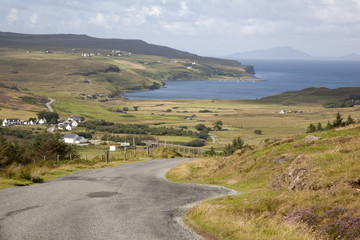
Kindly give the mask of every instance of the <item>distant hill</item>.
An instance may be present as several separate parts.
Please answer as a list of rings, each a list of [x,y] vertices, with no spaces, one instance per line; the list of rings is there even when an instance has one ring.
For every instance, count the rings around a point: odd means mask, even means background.
[[[238,53],[231,54],[227,56],[226,57],[226,58],[235,59],[310,59],[313,57],[303,52],[302,52],[290,47],[278,47],[276,48],[267,49]]]
[[[266,97],[260,99],[259,101],[263,103],[273,103],[287,105],[314,104],[322,104],[337,101],[341,99],[346,99],[350,97],[355,95],[359,95],[360,87],[346,87],[334,89],[325,88],[324,86],[320,88],[308,88],[298,91],[290,91],[284,92],[280,94],[276,94]]]
[[[178,50],[168,47],[158,45],[150,44],[144,41],[140,40],[114,39],[108,39],[96,38],[85,35],[67,34],[25,34],[5,32],[0,32],[0,47],[18,47],[41,48],[76,48],[99,49],[117,49],[137,54],[150,55],[178,59],[189,59],[211,63],[215,63],[230,66],[238,66],[242,65],[238,61],[207,57],[203,57],[183,51]]]

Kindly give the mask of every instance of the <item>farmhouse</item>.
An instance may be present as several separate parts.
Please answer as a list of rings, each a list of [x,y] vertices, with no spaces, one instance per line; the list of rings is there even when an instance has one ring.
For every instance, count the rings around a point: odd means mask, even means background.
[[[21,125],[22,123],[20,119],[18,118],[14,118],[16,119],[5,119],[3,122],[3,126],[8,126],[17,125]]]
[[[76,134],[65,134],[63,138],[63,139],[65,143],[78,144],[87,142],[87,140],[83,137],[79,136]]]

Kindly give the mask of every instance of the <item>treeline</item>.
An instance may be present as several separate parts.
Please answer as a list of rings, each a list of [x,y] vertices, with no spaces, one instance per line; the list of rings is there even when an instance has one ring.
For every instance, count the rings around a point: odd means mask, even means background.
[[[307,127],[306,133],[311,133],[321,131],[328,130],[336,128],[342,127],[356,123],[355,122],[355,121],[350,115],[348,116],[346,121],[344,121],[344,120],[340,113],[337,113],[335,120],[332,121],[332,124],[329,120],[324,128],[323,126],[320,122],[316,124],[312,123]]]
[[[19,164],[25,165],[38,160],[43,160],[44,158],[48,160],[62,160],[65,156],[69,156],[71,154],[73,158],[79,157],[74,148],[70,145],[65,144],[61,139],[59,134],[44,133],[38,135],[33,138],[28,140],[21,143],[8,141],[4,136],[0,134],[0,170],[14,163]]]
[[[352,107],[356,105],[360,105],[360,95],[352,95],[348,98],[339,100],[340,101],[328,103],[323,104],[324,107],[327,108],[339,108]]]
[[[89,130],[93,130],[110,133],[125,134],[129,134],[152,135],[157,135],[162,136],[166,135],[173,136],[196,136],[196,133],[188,130],[163,127],[151,127],[147,125],[143,124],[116,124],[112,122],[108,122],[103,120],[96,120],[92,121],[89,121],[81,123],[80,126],[85,128]]]

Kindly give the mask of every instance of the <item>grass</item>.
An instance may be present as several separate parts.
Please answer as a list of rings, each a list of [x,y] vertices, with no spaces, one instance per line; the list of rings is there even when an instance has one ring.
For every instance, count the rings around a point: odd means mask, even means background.
[[[25,166],[17,164],[13,164],[3,169],[0,175],[0,189],[2,189],[17,186],[24,186],[46,182],[57,178],[65,176],[88,169],[111,167],[136,162],[145,161],[157,158],[168,158],[181,157],[182,155],[171,149],[159,148],[150,151],[150,155],[147,155],[145,150],[139,148],[136,152],[136,157],[133,150],[128,150],[126,160],[124,160],[124,152],[119,150],[115,153],[111,152],[109,156],[109,162],[105,162],[105,151],[110,148],[107,146],[90,146],[88,147],[80,148],[78,149],[81,156],[79,159],[62,161],[56,161],[52,160],[35,162]],[[85,153],[88,156],[86,161]]]
[[[206,232],[218,239],[332,239],[336,237],[340,239],[354,239],[360,236],[360,232],[356,232],[359,226],[355,224],[351,225],[349,221],[360,217],[359,188],[355,183],[359,178],[360,169],[358,163],[360,136],[359,126],[328,131],[314,134],[320,137],[319,141],[311,143],[303,143],[304,134],[294,137],[292,142],[277,143],[265,146],[259,146],[252,150],[241,151],[229,157],[221,157],[205,158],[182,164],[168,172],[168,178],[174,181],[182,181],[194,183],[216,184],[237,190],[240,194],[206,201],[191,209],[185,217],[185,221],[200,232]],[[302,179],[305,188],[296,188],[294,192],[288,188],[292,182],[286,177],[290,169],[306,169],[306,177]],[[279,164],[274,164],[274,160],[280,156],[286,156],[287,160]],[[335,230],[334,226],[349,226],[344,230]],[[333,211],[340,211],[342,214],[332,215]]]

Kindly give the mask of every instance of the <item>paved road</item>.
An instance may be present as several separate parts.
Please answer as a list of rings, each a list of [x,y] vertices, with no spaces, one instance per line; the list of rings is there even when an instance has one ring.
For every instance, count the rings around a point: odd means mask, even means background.
[[[144,239],[148,240],[155,239],[175,240],[180,239],[200,239],[182,225],[180,216],[184,213],[183,207],[201,200],[232,193],[228,190],[213,187],[169,182],[164,179],[165,172],[170,168],[189,159],[161,159],[152,161],[123,165],[112,168],[98,169],[85,171],[42,184],[25,187],[20,187],[2,190],[0,192],[0,240],[19,239],[23,240],[58,239],[84,239],[88,240],[95,239]]]
[[[53,107],[52,109],[51,105],[55,100],[50,98],[49,100],[50,101],[46,103],[46,105],[49,110],[49,112],[54,112]]]

